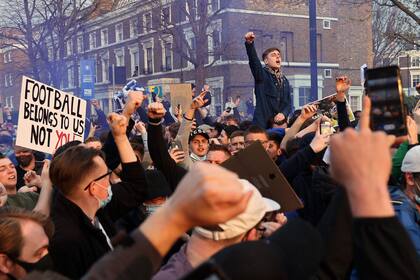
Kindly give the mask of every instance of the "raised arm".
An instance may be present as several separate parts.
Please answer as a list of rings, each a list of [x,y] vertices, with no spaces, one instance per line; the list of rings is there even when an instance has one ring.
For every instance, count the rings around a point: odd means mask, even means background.
[[[255,35],[253,32],[249,32],[245,34],[245,45],[249,61],[249,65],[253,76],[254,76],[255,82],[262,82],[263,80],[263,68],[259,59],[254,45]]]
[[[162,131],[162,119],[165,113],[165,110],[162,104],[157,102],[149,104],[148,108],[148,112],[149,124],[147,128],[149,140],[148,143],[149,152],[155,167],[163,173],[169,184],[172,190],[176,190],[175,189],[179,182],[186,173],[187,171],[183,168],[177,165],[174,160],[170,156],[168,150],[166,146]]]
[[[341,76],[336,79],[336,102],[338,118],[338,122],[340,130],[340,131],[344,131],[346,128],[351,126],[347,110],[346,97],[346,93],[347,93],[349,89],[351,84],[351,80],[346,76]]]
[[[284,137],[281,143],[281,148],[282,150],[286,150],[286,146],[288,141],[291,139],[293,139],[298,132],[305,121],[310,118],[316,113],[317,109],[318,108],[314,105],[307,105],[303,107],[300,115],[293,124],[286,132]]]

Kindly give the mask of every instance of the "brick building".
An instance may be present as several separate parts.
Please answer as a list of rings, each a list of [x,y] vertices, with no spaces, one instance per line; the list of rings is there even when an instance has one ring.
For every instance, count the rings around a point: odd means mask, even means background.
[[[404,90],[407,95],[417,95],[416,91],[415,86],[420,83],[420,50],[410,50],[412,51],[407,51],[402,55],[398,57],[398,64],[401,70],[401,76]]]
[[[28,59],[25,53],[21,50],[21,46],[19,46],[7,39],[2,39],[0,42],[0,95],[1,111],[0,115],[5,118],[12,117],[13,121],[17,122],[21,89],[21,76],[27,72],[28,66]],[[4,30],[3,28],[2,32],[16,32],[16,30]]]
[[[80,60],[90,58],[96,60],[96,74],[95,97],[100,100],[105,112],[111,109],[114,89],[109,78],[109,66],[126,66],[127,79],[134,78],[144,85],[158,83],[164,79],[174,82],[194,82],[195,76],[193,66],[173,49],[174,37],[163,38],[158,31],[159,27],[156,23],[156,18],[165,16],[175,25],[183,27],[183,33],[178,36],[186,36],[189,45],[192,49],[196,48],[190,25],[186,21],[178,5],[185,5],[185,1],[163,0],[163,9],[152,8],[151,1],[117,0],[106,0],[107,4],[112,4],[110,11],[99,15],[86,22],[82,32],[67,42],[68,69],[63,88],[67,91],[77,94],[81,91],[79,87]],[[213,95],[212,110],[219,113],[228,97],[240,95],[243,101],[253,96],[253,81],[246,57],[243,35],[248,31],[254,31],[257,37],[255,45],[260,56],[267,47],[278,46],[283,52],[283,69],[293,88],[294,107],[300,107],[309,100],[310,89],[309,36],[309,25],[308,6],[304,4],[284,4],[288,1],[242,0],[210,0],[209,13],[217,11],[217,16],[209,28],[208,49],[227,45],[224,52],[217,56],[217,61],[207,70],[206,81],[212,88]],[[349,74],[354,84],[350,93],[350,103],[354,109],[361,109],[361,93],[359,67],[366,62],[371,67],[372,59],[371,5],[368,1],[361,5],[347,6],[346,1],[319,0],[317,11],[318,87],[319,97],[332,94],[334,90],[335,77],[340,74]],[[196,6],[198,1],[208,0],[187,0]]]

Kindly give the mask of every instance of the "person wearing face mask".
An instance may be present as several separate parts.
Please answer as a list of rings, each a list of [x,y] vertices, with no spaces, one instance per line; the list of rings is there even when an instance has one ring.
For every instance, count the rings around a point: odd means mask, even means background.
[[[34,212],[19,208],[5,207],[0,210],[0,279],[19,279],[23,278],[33,270],[44,271],[53,269],[53,264],[50,256],[48,252],[49,238],[52,236],[54,229],[52,222],[40,213]]]
[[[120,217],[140,206],[145,199],[147,192],[147,185],[144,169],[134,153],[126,134],[128,122],[125,116],[113,113],[108,116],[113,138],[118,150],[122,165],[121,182],[110,185],[110,172],[105,162],[102,151],[80,145],[69,148],[54,158],[50,167],[50,175],[52,183],[58,189],[58,193],[53,204],[51,213],[56,229],[50,243],[50,250],[56,271],[70,278],[80,278],[91,266],[95,262],[106,253],[114,249],[110,239],[117,233],[114,224]]]
[[[41,174],[42,168],[42,163],[41,161],[37,162],[36,161],[34,153],[32,150],[22,147],[18,146],[15,146],[14,149],[15,155],[17,162],[16,168],[17,174],[17,185],[16,183],[17,189],[18,189],[25,185],[24,176],[28,171],[34,171],[39,175]]]
[[[396,187],[390,187],[391,198],[396,215],[409,234],[417,252],[418,257],[420,258],[420,183],[420,146],[417,145],[409,150],[405,156],[400,170],[403,172],[403,183],[400,189]]]

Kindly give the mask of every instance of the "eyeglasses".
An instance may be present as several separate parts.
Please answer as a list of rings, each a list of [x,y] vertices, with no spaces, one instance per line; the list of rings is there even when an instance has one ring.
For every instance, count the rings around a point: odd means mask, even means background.
[[[106,174],[102,175],[99,177],[91,181],[84,189],[85,192],[87,189],[88,189],[92,182],[95,182],[100,180],[111,174],[112,172],[110,169]]]

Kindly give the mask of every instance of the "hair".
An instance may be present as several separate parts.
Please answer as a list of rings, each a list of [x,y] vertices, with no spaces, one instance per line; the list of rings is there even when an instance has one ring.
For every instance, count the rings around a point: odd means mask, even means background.
[[[197,87],[196,86],[194,83],[193,83],[191,83],[191,88],[192,90]]]
[[[237,124],[239,124],[239,122],[237,118],[232,115],[229,115],[225,117],[224,120],[225,122],[229,121],[233,121]]]
[[[248,120],[245,120],[241,122],[239,126],[239,129],[243,131],[245,131],[252,125],[252,121]]]
[[[280,147],[283,137],[277,133],[273,132],[270,132],[272,133],[269,133],[269,140],[274,141],[278,147]]]
[[[288,159],[289,158],[296,153],[299,149],[299,147],[301,140],[300,138],[295,138],[288,140],[286,144],[285,151],[287,155]]]
[[[94,137],[90,137],[86,139],[84,143],[86,144],[92,142],[101,142],[99,138],[92,136]]]
[[[179,130],[180,126],[180,123],[178,122],[176,122],[174,123],[170,125],[169,124],[168,130],[172,139],[175,139]]]
[[[64,152],[68,149],[72,147],[80,145],[82,142],[78,140],[76,140],[68,142],[57,149],[54,154],[53,157],[54,158],[58,156]]]
[[[17,259],[20,255],[24,242],[22,234],[21,225],[22,221],[32,221],[39,224],[43,227],[45,232],[49,239],[52,238],[54,231],[54,226],[50,219],[46,216],[34,211],[30,211],[22,208],[9,207],[5,207],[0,209],[0,253],[6,254],[8,256],[13,259]]]
[[[219,151],[223,152],[228,156],[230,157],[231,155],[230,151],[228,149],[225,145],[213,144],[212,143],[209,147],[208,152],[215,151]]]
[[[233,138],[241,136],[244,137],[244,131],[240,130],[238,130],[234,131],[230,136],[229,139],[233,139]]]
[[[268,135],[266,130],[256,125],[252,125],[245,131],[244,135],[245,139],[249,134],[265,134],[267,137],[268,139]]]
[[[7,157],[8,156],[6,156],[2,153],[0,153],[0,159],[3,159]]]
[[[271,47],[273,48],[269,48],[264,51],[262,55],[262,59],[264,62],[265,58],[269,55],[268,54],[274,51],[278,51],[280,54],[281,56],[281,52],[280,49],[279,49],[275,47]]]
[[[226,126],[224,127],[224,131],[225,131],[228,137],[229,139],[230,137],[230,135],[236,131],[240,130],[239,129],[237,126],[231,125]]]
[[[145,152],[144,144],[142,143],[130,141],[131,146],[134,151],[139,153],[141,157],[141,160],[143,160]]]
[[[50,178],[52,183],[65,195],[71,194],[77,184],[85,177],[87,173],[91,172],[96,166],[93,159],[98,156],[104,159],[104,155],[102,151],[91,148],[87,148],[82,146],[74,146],[54,158],[51,163],[50,168]]]

